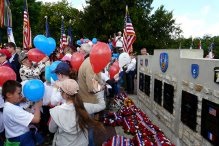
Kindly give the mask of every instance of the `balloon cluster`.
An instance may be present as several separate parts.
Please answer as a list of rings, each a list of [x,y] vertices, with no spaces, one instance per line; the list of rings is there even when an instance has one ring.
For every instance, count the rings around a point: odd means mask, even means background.
[[[98,38],[92,38],[94,39],[90,40],[87,38],[83,39],[82,37],[81,39],[76,41],[76,44],[80,46],[85,43],[89,43],[91,45],[96,44],[98,42],[97,39]]]
[[[54,39],[50,37],[48,38],[43,35],[38,35],[34,38],[33,43],[34,41],[34,46],[40,51],[48,56],[54,51],[56,47],[56,43]]]

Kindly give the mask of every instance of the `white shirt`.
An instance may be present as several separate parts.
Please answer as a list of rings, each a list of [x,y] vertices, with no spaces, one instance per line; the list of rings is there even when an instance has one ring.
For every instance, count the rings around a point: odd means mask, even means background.
[[[0,112],[0,113],[0,133],[4,131],[3,116],[2,112]]]
[[[2,96],[0,92],[0,108],[4,107],[4,101]]]
[[[50,110],[51,119],[49,123],[49,131],[53,133],[55,133],[53,140],[53,145],[58,146],[88,146],[88,132],[83,133],[77,125],[76,122],[76,115],[75,108],[73,104],[69,104],[65,103],[64,104],[57,106],[51,109]]]
[[[64,103],[65,101],[62,97],[60,91],[55,86],[45,83],[44,84],[45,90],[43,98],[43,105],[47,105],[50,104],[54,106],[61,104],[59,103]]]
[[[9,60],[10,64],[12,62],[16,53],[14,53]]]
[[[24,110],[20,107],[8,102],[5,102],[3,114],[3,120],[5,128],[5,132],[6,138],[11,138],[16,137],[22,135],[27,132],[29,131],[28,125],[30,124],[34,116],[34,115]]]
[[[133,58],[129,64],[128,64],[126,72],[127,73],[130,71],[134,71],[136,67],[136,58]]]
[[[121,47],[119,48],[123,47],[123,37],[121,36],[117,36],[115,39],[116,43],[116,47]]]

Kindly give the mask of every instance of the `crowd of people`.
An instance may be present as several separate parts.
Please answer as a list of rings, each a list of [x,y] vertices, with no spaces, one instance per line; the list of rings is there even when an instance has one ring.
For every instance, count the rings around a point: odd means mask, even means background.
[[[108,45],[112,52],[112,59],[101,73],[94,73],[90,60],[89,54],[92,48],[92,45],[88,43],[84,43],[76,49],[72,49],[67,46],[62,52],[56,51],[52,55],[44,57],[39,63],[30,61],[26,50],[18,51],[14,43],[10,42],[5,45],[4,48],[0,49],[0,66],[6,66],[12,69],[16,74],[16,81],[12,80],[9,80],[4,83],[2,87],[2,96],[0,96],[0,146],[3,146],[4,142],[9,143],[13,143],[22,146],[33,146],[44,143],[45,134],[52,133],[56,133],[53,135],[53,146],[70,145],[84,146],[87,145],[94,146],[93,131],[95,128],[104,133],[105,131],[104,126],[98,121],[94,119],[94,114],[99,112],[107,108],[110,108],[110,104],[114,95],[120,92],[121,89],[125,90],[130,94],[134,94],[134,81],[136,73],[136,53],[132,52],[129,54],[130,58],[130,62],[121,67],[119,72],[112,78],[109,77],[109,69],[112,64],[119,59],[119,55],[124,51],[122,47],[123,45],[122,33],[118,31],[118,35],[114,37],[113,41],[109,40]],[[43,99],[37,102],[33,102],[29,101],[23,97],[22,90],[22,85],[27,81],[32,79],[39,79],[44,82],[45,90]],[[74,53],[76,50],[84,55],[84,60],[77,72],[72,67],[68,59],[63,59],[66,55]],[[45,79],[45,67],[57,60],[61,61],[53,71],[57,76],[58,80],[54,82],[50,82]],[[147,50],[144,48],[140,53],[147,55]]]

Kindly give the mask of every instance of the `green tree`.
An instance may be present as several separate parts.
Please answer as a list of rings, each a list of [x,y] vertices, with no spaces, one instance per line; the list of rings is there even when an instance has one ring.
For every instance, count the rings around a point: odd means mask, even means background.
[[[16,46],[24,46],[22,45],[23,39],[23,20],[24,4],[24,0],[14,0],[16,1],[11,1],[10,7],[12,12],[12,18],[13,28],[13,32],[16,44],[18,45]],[[41,10],[41,2],[37,2],[34,0],[28,0],[28,9],[30,21],[31,30],[32,32],[32,36],[33,36],[38,33],[39,29],[36,27],[39,22],[39,13]],[[6,33],[5,36],[7,37]],[[6,41],[5,39],[4,41]]]
[[[45,16],[47,16],[49,24],[49,29],[51,37],[55,38],[58,44],[59,39],[61,35],[61,22],[62,18],[60,17],[64,16],[64,20],[65,32],[67,35],[67,30],[69,26],[71,26],[73,31],[74,36],[78,38],[78,34],[80,34],[80,28],[82,28],[79,23],[82,16],[82,12],[74,8],[72,8],[66,0],[63,0],[63,1],[56,3],[44,3],[46,4],[42,5],[41,10],[39,15],[40,21],[37,25],[40,31],[39,30],[38,34],[45,34]],[[69,20],[72,20],[70,24],[69,21]]]
[[[116,32],[123,29],[124,25],[125,7],[128,4],[129,11],[136,34],[137,38],[134,46],[135,50],[140,50],[141,47],[148,47],[150,52],[155,48],[162,48],[167,47],[171,40],[171,34],[175,33],[175,34],[179,35],[181,31],[178,25],[176,25],[171,12],[166,11],[162,5],[153,15],[152,12],[153,9],[151,5],[153,0],[104,0],[87,0],[88,6],[85,8],[83,18],[81,23],[84,27],[83,34],[84,34],[90,37],[96,37],[102,40],[106,40],[109,36]]]
[[[172,12],[167,12],[169,11],[165,10],[163,5],[162,5],[151,15],[150,19],[149,32],[151,35],[149,39],[149,44],[150,44],[152,48],[168,48],[172,42],[173,39],[179,37],[181,32],[182,32],[179,26],[178,27],[176,23],[175,25],[175,19],[174,21]]]

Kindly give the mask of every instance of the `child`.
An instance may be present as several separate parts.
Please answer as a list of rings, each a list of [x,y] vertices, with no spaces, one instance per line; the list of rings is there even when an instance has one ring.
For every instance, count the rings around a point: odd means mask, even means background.
[[[53,141],[53,146],[64,146],[62,145],[68,146],[66,145],[73,146],[84,146],[88,145],[88,131],[87,133],[88,128],[98,128],[103,130],[104,129],[102,125],[98,122],[92,119],[91,119],[89,115],[90,114],[96,112],[95,109],[96,107],[94,103],[92,107],[91,105],[84,105],[81,99],[78,95],[79,86],[78,85],[76,81],[72,79],[65,79],[65,80],[58,82],[57,85],[59,87],[62,97],[67,101],[61,105],[57,106],[52,109],[50,109],[51,119],[49,123],[49,128],[50,132],[55,133],[55,135]],[[90,111],[88,115],[87,111]]]
[[[22,89],[21,88],[21,84],[16,81],[12,80],[8,80],[3,84],[2,91],[2,95],[5,101],[3,113],[3,120],[5,128],[5,135],[9,142],[20,142],[20,146],[35,146],[34,140],[33,138],[33,134],[28,127],[30,123],[39,123],[40,119],[40,109],[42,105],[42,102],[37,102],[35,105],[34,114],[28,112],[22,109],[21,107],[17,106],[23,98],[21,93]]]

